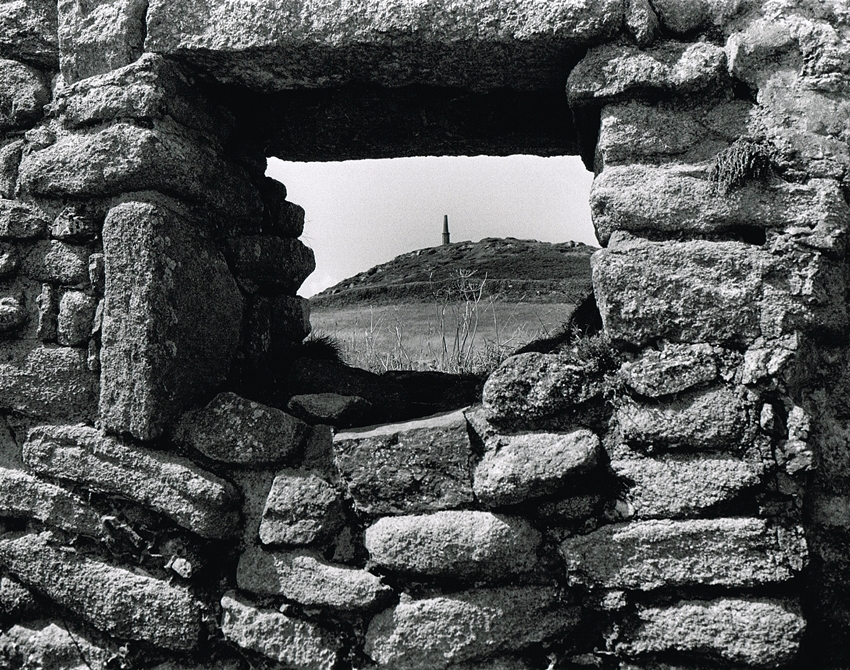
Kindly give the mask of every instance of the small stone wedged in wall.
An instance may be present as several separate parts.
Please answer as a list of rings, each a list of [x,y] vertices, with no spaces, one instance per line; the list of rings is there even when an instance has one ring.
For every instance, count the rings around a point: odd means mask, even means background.
[[[290,412],[308,422],[314,424],[325,424],[343,428],[361,425],[368,423],[368,417],[374,415],[374,408],[370,402],[358,396],[342,395],[334,393],[319,393],[317,394],[303,394],[292,396],[289,401],[287,407]]]
[[[19,186],[28,193],[50,198],[111,196],[123,193],[150,190],[181,197],[211,213],[211,220],[206,227],[238,230],[242,224],[250,226],[262,216],[262,205],[257,192],[242,169],[200,144],[199,138],[167,118],[153,121],[153,128],[147,128],[121,121],[108,126],[58,134],[54,143],[38,150],[25,152],[19,171]]]
[[[499,515],[478,511],[443,511],[425,515],[383,517],[366,529],[365,544],[372,563],[386,570],[403,574],[431,577],[451,577],[470,580],[497,580],[531,571],[539,564],[537,552],[542,540],[540,533],[524,518]]]
[[[790,666],[797,658],[806,628],[806,621],[797,602],[789,599],[747,598],[722,598],[717,600],[684,600],[670,606],[640,608],[629,623],[621,629],[620,635],[614,645],[615,652],[632,657],[663,653],[681,654],[683,659],[694,654],[707,660],[720,659],[729,663],[742,664],[748,667],[773,668]]]
[[[242,465],[284,464],[290,462],[300,450],[307,436],[308,426],[302,421],[278,409],[248,400],[230,392],[219,393],[206,407],[187,412],[180,420],[173,433],[173,438],[176,443],[194,448],[213,460]]]
[[[0,238],[27,239],[45,237],[50,223],[46,215],[38,208],[32,204],[16,200],[0,199]]]
[[[34,124],[43,114],[43,107],[50,101],[50,93],[43,76],[39,71],[32,67],[16,61],[0,59],[0,131],[28,127]]]
[[[87,78],[58,90],[50,108],[51,116],[60,118],[66,127],[75,128],[118,119],[161,119],[167,116],[182,125],[197,130],[219,142],[226,141],[233,121],[227,112],[216,107],[207,100],[193,79],[186,75],[177,64],[158,55],[148,53],[141,56],[138,61],[107,73]]]
[[[284,13],[278,3],[267,0],[255,3],[251,12],[240,12],[223,0],[205,0],[192,4],[153,0],[148,9],[146,51],[178,55],[219,80],[265,90],[338,86],[355,81],[390,87],[418,84],[432,84],[479,90],[510,87],[526,90],[555,87],[563,76],[563,56],[593,42],[612,37],[622,28],[624,8],[620,0],[580,3],[563,1],[525,4],[519,12],[514,6],[476,0],[455,3],[442,0],[414,6],[387,1],[352,6],[344,13],[325,7],[303,6]]]
[[[4,2],[0,7],[0,56],[29,63],[48,70],[58,70],[58,57],[57,8],[55,0],[20,0],[12,2]]]
[[[65,206],[54,219],[50,227],[50,236],[63,241],[84,240],[92,240],[101,233],[104,215],[102,208],[95,204],[87,202],[73,202]]]
[[[315,257],[313,251],[299,240],[291,238],[281,238],[269,235],[254,235],[231,238],[227,239],[227,257],[236,276],[241,279],[246,279],[263,286],[271,286],[283,291],[294,293],[315,269]]]
[[[166,649],[189,650],[197,646],[200,635],[200,604],[184,589],[153,578],[136,574],[129,570],[112,566],[101,560],[68,550],[54,543],[50,532],[0,538],[0,561],[25,583],[103,631],[120,638],[144,641]]]
[[[71,533],[79,534],[98,539],[105,538],[105,531],[100,515],[80,498],[58,486],[41,480],[25,472],[0,466],[0,517],[13,518],[30,518]]]
[[[35,243],[22,261],[21,272],[25,275],[40,282],[51,282],[68,285],[83,285],[88,283],[89,276],[88,267],[90,251],[87,247],[72,245],[56,240],[42,240]]]
[[[804,184],[782,182],[748,184],[725,195],[719,195],[707,178],[708,167],[704,164],[642,165],[611,165],[596,177],[591,188],[590,200],[593,223],[602,244],[608,244],[614,231],[654,231],[673,234],[688,232],[695,234],[734,232],[742,227],[767,228],[814,228],[823,222],[832,221],[846,225],[850,211],[836,180],[816,179]]]
[[[314,474],[284,469],[276,475],[265,506],[259,532],[260,541],[264,544],[307,545],[329,537],[341,529],[345,522],[344,510],[341,496],[330,484]]]
[[[79,346],[87,344],[92,334],[95,312],[97,305],[97,299],[81,291],[70,290],[64,292],[59,301],[59,305],[57,325],[57,341],[60,345],[73,346]]]
[[[703,344],[686,345],[666,343],[659,349],[647,349],[633,360],[623,363],[619,375],[628,387],[642,396],[653,398],[680,393],[689,389],[707,384],[715,380],[719,374],[718,365],[713,347]]]
[[[628,0],[626,6],[625,25],[639,46],[645,48],[652,44],[659,35],[659,23],[657,15],[649,0]]]
[[[697,455],[669,454],[647,458],[636,452],[623,448],[614,452],[610,462],[611,469],[628,487],[622,498],[627,503],[630,515],[638,519],[699,517],[711,515],[714,509],[754,491],[765,483],[768,466],[761,461],[724,454],[701,454]]]
[[[18,172],[18,167],[21,159],[24,143],[24,139],[12,139],[14,140],[0,142],[0,198],[6,199],[10,199],[14,198],[17,184]]]
[[[294,670],[334,670],[342,645],[336,636],[313,623],[288,616],[271,609],[260,608],[241,596],[232,591],[224,594],[221,600],[221,606],[223,613],[221,627],[225,638],[243,649],[252,650],[281,663]]]
[[[595,587],[648,591],[664,587],[707,586],[746,587],[787,582],[797,576],[807,563],[808,555],[801,529],[785,532],[765,519],[738,517],[714,519],[674,520],[652,520],[621,523],[603,527],[588,534],[569,538],[560,543],[560,552],[565,561],[570,582]]]
[[[398,670],[434,670],[447,667],[501,669],[497,661],[491,666],[487,660],[495,654],[523,650],[551,641],[566,639],[579,625],[580,609],[561,599],[557,589],[549,586],[510,587],[479,589],[418,600],[403,595],[401,603],[373,618],[366,633],[365,652],[382,668]],[[480,660],[481,666],[470,662]],[[507,662],[506,668],[515,667]]]
[[[727,79],[725,51],[721,48],[706,42],[682,43],[671,41],[657,44],[644,50],[631,46],[610,44],[593,47],[570,73],[567,84],[567,92],[571,107],[599,106],[627,99],[642,98],[653,99],[684,96],[696,93],[709,94]]]
[[[570,485],[597,466],[600,461],[600,440],[591,430],[579,429],[566,433],[531,433],[498,437],[488,442],[484,456],[475,469],[473,477],[473,490],[479,502],[490,508],[516,504],[527,500],[552,494],[568,492]]]
[[[207,538],[233,537],[239,528],[238,493],[232,484],[204,470],[188,459],[123,443],[90,427],[80,426],[42,426],[31,429],[23,446],[23,459],[35,473],[74,482],[91,491],[115,493],[165,515],[179,525]]]
[[[743,388],[730,388],[723,385],[709,388],[687,392],[675,398],[662,401],[638,401],[625,396],[619,401],[614,418],[623,442],[655,450],[675,449],[704,451],[719,450],[738,452],[745,448],[752,436],[751,405]]]
[[[238,345],[242,319],[242,298],[221,254],[195,221],[163,196],[151,196],[146,200],[121,203],[109,211],[103,229],[106,280],[102,330],[100,415],[105,427],[119,433],[128,432],[140,439],[152,439],[162,434],[186,408],[209,396],[227,376]]]
[[[0,407],[15,410],[29,416],[46,417],[57,420],[93,422],[97,416],[98,377],[88,369],[85,350],[43,344],[37,340],[4,341],[0,346],[2,357],[0,364]]]
[[[236,573],[237,584],[240,589],[264,596],[279,596],[307,606],[328,608],[350,612],[368,610],[382,605],[392,597],[392,589],[381,582],[380,578],[366,570],[330,563],[314,552],[303,549],[287,551],[269,551],[256,547],[249,547],[240,557]]]
[[[661,22],[666,29],[675,35],[682,36],[688,35],[707,27],[716,26],[722,27],[727,25],[743,12],[751,8],[754,3],[746,0],[652,0],[653,4]]]
[[[60,50],[60,67],[65,81],[69,83],[118,68],[134,61],[142,54],[146,30],[144,21],[149,3],[145,0],[109,0],[90,5],[70,0],[60,0],[58,4],[58,26]]]
[[[408,514],[468,506],[474,501],[471,478],[472,451],[464,414],[460,410],[410,422],[339,432],[334,437],[333,446],[334,462],[340,477],[354,501],[355,509],[366,514]]]

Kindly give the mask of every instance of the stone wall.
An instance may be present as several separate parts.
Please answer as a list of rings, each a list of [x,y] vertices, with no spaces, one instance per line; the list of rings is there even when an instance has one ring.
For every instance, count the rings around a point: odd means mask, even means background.
[[[850,219],[850,13],[843,2],[612,0],[601,2],[257,3],[17,0],[0,3],[0,411],[0,666],[14,668],[240,668],[459,670],[838,668],[850,663],[850,440],[846,230]],[[471,151],[579,153],[596,173],[590,203],[602,250],[593,257],[594,290],[605,333],[510,358],[485,382],[480,403],[462,409],[475,380],[380,378],[303,355],[310,309],[295,291],[314,266],[312,252],[299,241],[305,215],[264,172],[266,156],[324,159]]]

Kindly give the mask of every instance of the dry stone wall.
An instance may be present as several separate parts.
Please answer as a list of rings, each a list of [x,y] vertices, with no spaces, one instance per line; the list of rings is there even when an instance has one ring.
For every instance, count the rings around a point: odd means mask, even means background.
[[[455,670],[838,668],[850,664],[850,446],[846,235],[850,217],[850,13],[842,1],[654,0],[304,4],[258,3],[15,0],[0,6],[0,667],[30,669],[245,668]],[[310,306],[295,293],[315,262],[301,241],[305,213],[263,171],[271,153],[318,159],[421,153],[430,149],[579,153],[596,173],[590,203],[601,249],[593,258],[594,293],[605,332],[510,358],[478,390],[474,380],[368,374],[304,355]]]

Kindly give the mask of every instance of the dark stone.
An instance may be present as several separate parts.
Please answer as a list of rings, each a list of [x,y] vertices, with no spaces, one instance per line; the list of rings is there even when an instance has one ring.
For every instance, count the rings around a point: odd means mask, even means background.
[[[273,286],[285,291],[294,293],[315,268],[314,252],[296,239],[275,237],[270,235],[254,235],[231,238],[227,241],[228,259],[236,275],[240,278],[250,280],[258,284]]]

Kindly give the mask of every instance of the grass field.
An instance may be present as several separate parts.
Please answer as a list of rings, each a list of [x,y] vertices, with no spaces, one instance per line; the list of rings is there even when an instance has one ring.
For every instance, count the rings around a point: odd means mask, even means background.
[[[395,369],[432,370],[459,373],[486,374],[496,367],[510,352],[532,340],[553,334],[566,322],[574,308],[573,304],[556,303],[542,304],[489,301],[467,301],[445,303],[409,303],[396,306],[312,308],[311,321],[315,335],[330,335],[342,345],[344,358],[349,364],[378,372]]]

